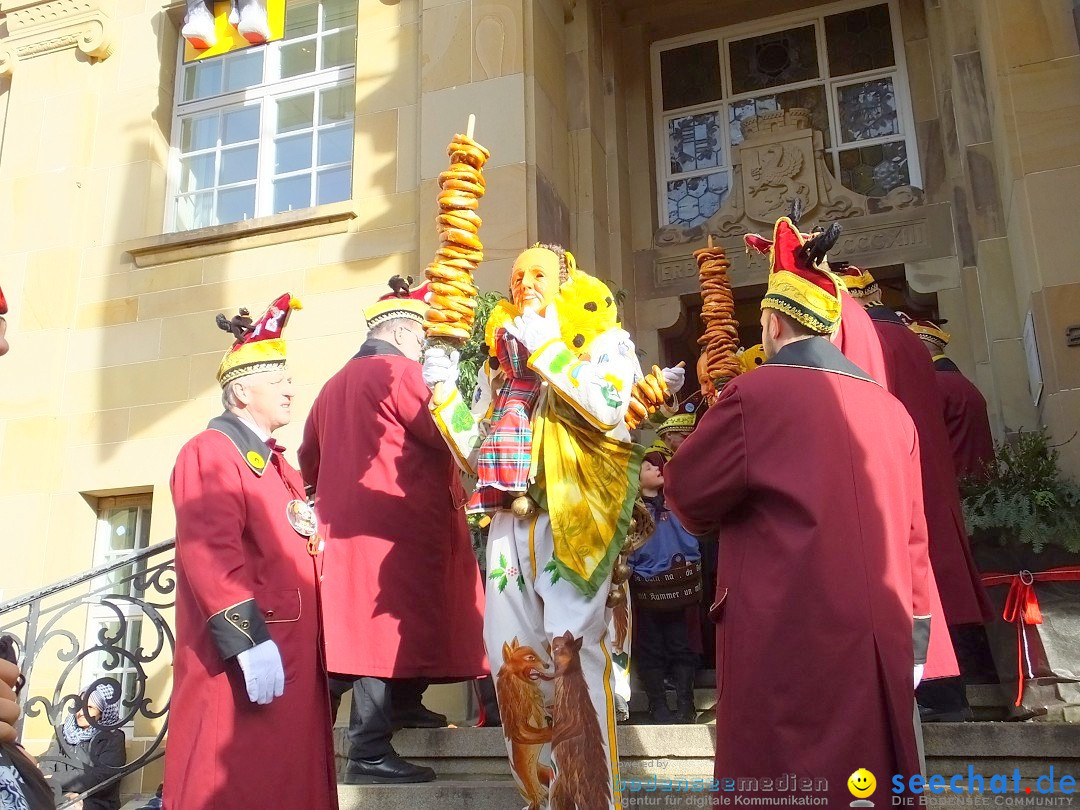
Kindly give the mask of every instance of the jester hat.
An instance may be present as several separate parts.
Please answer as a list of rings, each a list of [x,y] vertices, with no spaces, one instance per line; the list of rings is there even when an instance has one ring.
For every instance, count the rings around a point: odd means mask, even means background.
[[[944,319],[936,321],[928,319],[913,320],[904,313],[898,313],[908,328],[922,339],[942,349],[951,341],[951,334],[943,330],[942,325],[948,322]]]
[[[412,277],[404,278],[395,274],[388,283],[392,291],[381,297],[373,304],[365,309],[363,313],[368,330],[381,323],[396,318],[408,318],[423,324],[428,306],[427,299],[430,285],[426,282],[412,290]]]
[[[879,297],[880,293],[880,288],[877,282],[870,272],[841,261],[841,262],[829,262],[829,269],[834,273],[839,276],[848,292],[856,299],[863,300]]]
[[[247,310],[241,309],[240,314],[229,320],[222,314],[217,315],[217,323],[220,328],[233,334],[236,338],[234,345],[223,357],[217,373],[217,380],[223,388],[229,383],[242,377],[283,367],[286,363],[286,348],[282,333],[292,311],[301,308],[302,304],[288,293],[284,293],[273,301],[263,315],[254,323],[247,315]]]

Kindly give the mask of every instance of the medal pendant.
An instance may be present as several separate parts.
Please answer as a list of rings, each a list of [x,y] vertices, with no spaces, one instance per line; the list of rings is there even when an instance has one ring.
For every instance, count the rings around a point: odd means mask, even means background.
[[[304,501],[295,499],[288,503],[286,510],[288,521],[295,531],[302,536],[312,538],[317,533],[317,519],[313,508]]]

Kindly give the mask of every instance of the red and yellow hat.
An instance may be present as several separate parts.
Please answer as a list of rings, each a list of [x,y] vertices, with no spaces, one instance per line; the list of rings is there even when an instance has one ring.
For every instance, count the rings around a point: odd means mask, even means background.
[[[848,292],[856,299],[868,299],[880,295],[880,287],[869,271],[863,270],[846,262],[830,262],[829,267],[832,272],[839,276]]]
[[[942,349],[951,341],[951,334],[940,328],[948,321],[944,319],[936,321],[928,319],[914,320],[904,312],[898,312],[907,327],[920,337]]]
[[[378,324],[394,318],[409,318],[421,323],[425,320],[425,315],[429,307],[427,300],[429,293],[429,286],[426,282],[412,290],[412,277],[404,278],[396,274],[388,282],[392,292],[380,297],[377,302],[366,308],[363,313],[367,327],[371,329]]]
[[[302,307],[301,302],[285,292],[273,301],[258,321],[252,321],[246,309],[241,309],[239,314],[230,320],[220,313],[216,318],[219,328],[232,333],[236,338],[234,345],[223,357],[217,373],[217,380],[222,387],[235,380],[245,376],[275,369],[286,364],[286,348],[282,333],[292,311]]]
[[[6,315],[8,312],[8,305],[5,297],[3,293],[2,289],[0,289],[0,315]]]
[[[839,295],[840,281],[828,268],[824,253],[834,244],[840,233],[839,225],[833,224],[827,230],[808,235],[801,232],[790,217],[781,217],[775,224],[772,241],[755,234],[744,235],[745,245],[770,256],[770,271],[767,291],[761,302],[762,309],[770,308],[782,312],[818,334],[830,334],[836,331],[840,323],[841,303]]]
[[[700,396],[692,395],[678,407],[677,412],[664,421],[656,430],[657,436],[662,436],[668,433],[690,433],[695,428],[698,414]]]

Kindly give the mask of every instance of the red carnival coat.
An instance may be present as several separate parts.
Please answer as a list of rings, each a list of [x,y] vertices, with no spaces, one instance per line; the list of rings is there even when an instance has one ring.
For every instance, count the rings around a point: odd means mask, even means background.
[[[296,808],[334,810],[338,805],[326,676],[320,657],[316,562],[307,552],[307,541],[290,526],[286,506],[304,489],[299,474],[234,415],[225,413],[181,449],[170,481],[176,513],[176,649],[164,777],[166,810],[235,810],[239,808]],[[235,654],[269,638],[280,650],[285,673],[284,693],[267,706],[251,703]]]
[[[417,362],[407,359],[387,342],[369,339],[358,354],[327,382],[316,399],[306,424],[298,459],[306,482],[315,487],[316,509],[325,543],[326,569],[322,586],[324,632],[328,670],[335,674],[454,681],[476,678],[489,672],[483,645],[483,588],[463,508],[466,499],[456,465],[428,410],[429,393]]]
[[[985,476],[987,465],[993,462],[995,454],[986,401],[979,389],[965,377],[952,360],[945,356],[939,356],[934,359],[937,385],[942,396],[944,419],[951,446],[957,476]]]
[[[971,554],[963,518],[949,440],[944,421],[942,400],[930,358],[922,342],[891,309],[878,305],[867,310],[878,334],[885,358],[890,391],[904,403],[919,432],[924,496],[931,562],[939,584],[946,622],[951,626],[989,621],[992,611]]]
[[[712,614],[717,623],[716,778],[779,778],[786,774],[827,779],[829,806],[845,807],[852,801],[846,785],[850,773],[863,766],[875,774],[916,774],[920,771],[913,719],[913,646],[925,652],[925,624],[912,619],[928,612],[926,536],[919,472],[919,449],[914,426],[900,403],[822,337],[790,343],[756,371],[732,380],[665,468],[665,492],[669,505],[692,533],[720,531],[717,588]]]
[[[876,381],[890,391],[884,354],[873,322],[863,307],[847,291],[841,291],[842,313],[840,326],[833,341],[848,359],[865,371]],[[950,634],[945,619],[936,577],[931,561],[930,582],[930,600],[931,626],[929,646],[924,674],[925,679],[953,677],[959,675],[959,668]]]

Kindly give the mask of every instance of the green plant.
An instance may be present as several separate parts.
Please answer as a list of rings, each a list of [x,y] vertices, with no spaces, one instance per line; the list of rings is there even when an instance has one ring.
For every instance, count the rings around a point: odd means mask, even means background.
[[[967,478],[960,483],[965,519],[969,535],[980,538],[995,537],[1002,546],[1011,541],[1030,545],[1036,554],[1048,545],[1060,546],[1071,552],[1080,552],[1080,487],[1059,470],[1057,450],[1050,442],[1044,428],[1036,432],[1021,432],[1015,441],[997,446],[994,459],[985,478]]]
[[[505,296],[497,292],[486,292],[478,295],[474,323],[470,337],[460,348],[459,371],[457,387],[465,403],[472,403],[475,391],[478,372],[489,356],[489,350],[485,342],[485,330],[488,318],[493,309]]]

